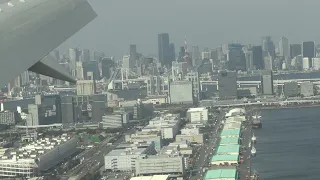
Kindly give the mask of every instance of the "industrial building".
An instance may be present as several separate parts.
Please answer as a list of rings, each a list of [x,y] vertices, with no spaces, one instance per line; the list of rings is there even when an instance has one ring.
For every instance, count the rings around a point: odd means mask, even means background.
[[[175,81],[170,83],[169,89],[169,99],[171,104],[193,104],[193,86],[192,82],[188,81]]]
[[[141,158],[137,159],[136,164],[136,176],[145,175],[166,174],[177,174],[184,175],[185,173],[185,167],[184,160],[183,156],[175,155],[177,156],[171,155],[154,155],[150,156],[146,156],[146,158]]]
[[[187,119],[191,122],[199,122],[206,123],[208,120],[208,109],[204,108],[206,107],[201,107],[199,108],[190,108],[187,112]]]
[[[239,138],[235,137],[231,137],[229,138],[221,138],[220,143],[221,146],[230,145],[235,145],[239,144]]]
[[[242,130],[238,129],[223,129],[220,136],[222,138],[229,138],[233,137],[238,138],[240,137],[240,131]]]
[[[216,154],[219,155],[239,155],[240,145],[232,145],[222,146],[220,145],[217,149],[217,150]]]
[[[33,142],[29,144],[14,150],[8,149],[0,151],[1,152],[0,161],[0,177],[15,177],[19,176],[30,177],[36,176],[38,172],[46,171],[61,162],[66,158],[75,153],[77,150],[78,137],[76,136],[73,137],[65,134],[60,137],[52,138],[43,138]]]
[[[304,82],[300,83],[300,94],[304,96],[305,97],[314,96],[314,86],[312,82]]]
[[[105,170],[122,171],[134,171],[135,167],[135,162],[139,157],[143,157],[144,158],[148,155],[156,154],[156,152],[152,143],[134,143],[132,144],[124,145],[120,145],[115,149],[108,153],[104,158],[105,166]]]
[[[283,86],[283,95],[286,97],[294,97],[298,95],[299,94],[298,87],[298,83],[294,81],[290,82],[285,82]]]
[[[218,166],[231,165],[237,165],[239,160],[239,155],[215,155],[213,156],[212,157],[210,163],[212,165]]]
[[[224,169],[210,170],[206,172],[206,175],[205,175],[203,180],[238,180],[238,173],[236,169],[235,168],[233,169]]]

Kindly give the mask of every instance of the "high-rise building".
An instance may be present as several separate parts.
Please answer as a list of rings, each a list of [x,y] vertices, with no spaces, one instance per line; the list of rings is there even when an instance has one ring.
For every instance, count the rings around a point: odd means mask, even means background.
[[[105,53],[100,51],[94,51],[93,57],[94,59],[92,60],[100,61],[104,56],[105,58]]]
[[[134,68],[135,65],[137,65],[137,55],[138,57],[136,45],[130,45],[130,51],[129,49],[130,53],[130,58],[129,56],[130,60],[130,61]]]
[[[105,95],[94,95],[92,98],[93,102],[92,103],[92,121],[95,122],[101,122],[102,120],[102,116],[103,116],[105,111],[106,97]]]
[[[246,53],[245,51],[246,66],[247,71],[251,71],[254,70],[253,59],[253,52],[251,48],[250,51],[249,49]]]
[[[76,62],[76,76],[78,80],[83,80],[84,78],[84,73],[83,64],[80,60],[79,62]]]
[[[114,66],[114,62],[112,58],[108,57],[106,57],[102,59],[101,64],[101,73],[102,77],[109,78],[110,78],[112,71],[112,67]]]
[[[63,96],[61,99],[61,120],[63,124],[70,124],[75,122],[75,119],[76,115],[74,109],[73,97],[71,96]]]
[[[237,73],[234,71],[220,71],[218,75],[218,85],[219,99],[236,99],[237,97]]]
[[[262,93],[264,95],[273,95],[274,91],[273,86],[273,75],[272,71],[262,71],[261,73],[261,77]]]
[[[82,62],[86,62],[90,61],[90,50],[88,49],[83,49],[82,52],[81,56],[81,60]]]
[[[125,55],[124,57],[123,55],[122,62],[122,68],[129,69],[133,69],[134,67],[134,63],[130,57],[130,55]]]
[[[169,47],[170,53],[170,59],[171,63],[176,60],[176,56],[175,47],[174,43],[170,43]]]
[[[69,51],[69,57],[71,74],[72,76],[76,76],[76,62],[79,61],[79,50],[76,48],[70,48]]]
[[[262,38],[262,44],[263,56],[268,56],[269,53],[270,55],[274,60],[275,56],[275,47],[273,42],[270,36],[266,36]]]
[[[169,41],[169,34],[167,33],[161,33],[163,34],[158,34],[158,50],[159,62],[163,65],[170,66],[172,61],[170,58],[171,54],[170,52]]]
[[[243,46],[240,44],[229,44],[228,46],[229,50],[227,56],[228,66],[228,70],[232,70],[232,71],[236,70],[236,71],[240,70],[242,71],[246,71],[246,62],[245,55],[242,49]]]
[[[315,42],[313,41],[306,41],[302,43],[302,51],[303,57],[306,57],[310,59],[316,56],[316,51]]]
[[[95,60],[91,60],[93,61],[83,62],[83,67],[84,71],[85,79],[88,79],[88,77],[86,76],[88,72],[92,72],[93,74],[94,81],[95,80],[99,80],[100,78],[99,63],[99,61]]]
[[[302,54],[302,45],[300,44],[290,44],[290,56],[292,59],[297,56]]]
[[[96,87],[95,80],[78,80],[77,83],[77,95],[92,95],[96,93]]]
[[[283,57],[289,57],[289,43],[287,38],[285,37],[281,37],[279,43],[279,55]]]
[[[253,46],[252,49],[253,63],[253,67],[254,65],[255,69],[261,70],[264,69],[264,65],[263,54],[262,46]]]

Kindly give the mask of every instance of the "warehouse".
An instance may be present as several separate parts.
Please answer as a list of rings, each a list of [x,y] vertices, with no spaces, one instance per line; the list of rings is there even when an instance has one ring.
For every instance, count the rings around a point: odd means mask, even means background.
[[[237,169],[219,169],[217,170],[211,170],[207,171],[206,176],[205,174],[204,180],[237,180],[238,178],[238,174],[236,170]]]
[[[238,137],[239,139],[240,135],[240,129],[223,129],[220,136],[222,138],[234,137]]]
[[[226,146],[219,146],[217,150],[216,155],[239,155],[239,153],[240,145],[228,145]]]
[[[137,177],[133,177],[129,180],[166,180],[170,179],[170,176],[168,175],[154,175],[152,176],[143,176]]]
[[[237,165],[239,160],[239,156],[237,155],[213,155],[211,159],[210,165],[211,164],[212,165],[220,166],[218,165]]]
[[[238,145],[239,143],[239,138],[235,137],[231,137],[229,138],[221,138],[220,142],[220,146],[231,145]]]
[[[233,122],[228,122],[224,125],[224,129],[240,129],[241,127],[241,123],[237,122],[239,123]]]

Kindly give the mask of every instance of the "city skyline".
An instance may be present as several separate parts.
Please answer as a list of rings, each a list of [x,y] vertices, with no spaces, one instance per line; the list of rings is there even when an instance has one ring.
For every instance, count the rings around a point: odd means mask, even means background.
[[[282,2],[274,1],[261,2],[257,3],[252,0],[247,0],[239,2],[223,1],[209,1],[205,0],[200,3],[187,0],[183,3],[170,3],[171,8],[167,8],[168,3],[157,3],[141,0],[137,2],[131,2],[115,1],[107,2],[100,0],[90,1],[94,9],[98,14],[98,18],[62,45],[59,49],[65,49],[69,47],[74,47],[96,49],[105,52],[107,55],[119,57],[129,52],[129,44],[136,44],[139,51],[144,54],[148,54],[157,55],[157,35],[161,33],[169,33],[171,41],[178,47],[183,44],[185,35],[187,34],[188,44],[193,45],[199,45],[200,49],[207,47],[216,47],[222,44],[237,41],[243,44],[261,44],[261,37],[269,35],[272,36],[274,41],[278,41],[281,36],[288,38],[290,44],[300,43],[303,41],[318,41],[316,28],[304,28],[314,26],[312,22],[316,21],[316,12],[314,8],[317,7],[317,2],[313,0],[306,4],[299,1]],[[303,14],[294,12],[303,12],[304,8],[308,13]],[[197,6],[202,6],[201,10],[193,9]],[[153,19],[145,14],[153,14]],[[162,15],[162,11],[166,11],[166,15]],[[237,14],[237,19],[233,18]],[[286,10],[290,7],[290,11]],[[300,22],[298,26],[296,22]],[[236,33],[234,29],[238,29]]]

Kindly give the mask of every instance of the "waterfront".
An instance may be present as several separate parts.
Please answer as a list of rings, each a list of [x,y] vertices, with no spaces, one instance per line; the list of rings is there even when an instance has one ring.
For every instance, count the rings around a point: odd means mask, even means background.
[[[313,108],[299,108],[275,109],[263,110],[261,114],[263,118],[262,117],[263,129],[254,130],[259,142],[256,144],[257,156],[252,159],[252,165],[260,174],[261,179],[267,180],[272,179],[290,180],[301,179],[308,180],[319,179],[320,173],[317,169],[319,162],[320,155],[317,151],[320,146],[320,138],[319,133],[320,123],[319,119],[320,115],[320,108],[311,107]]]

